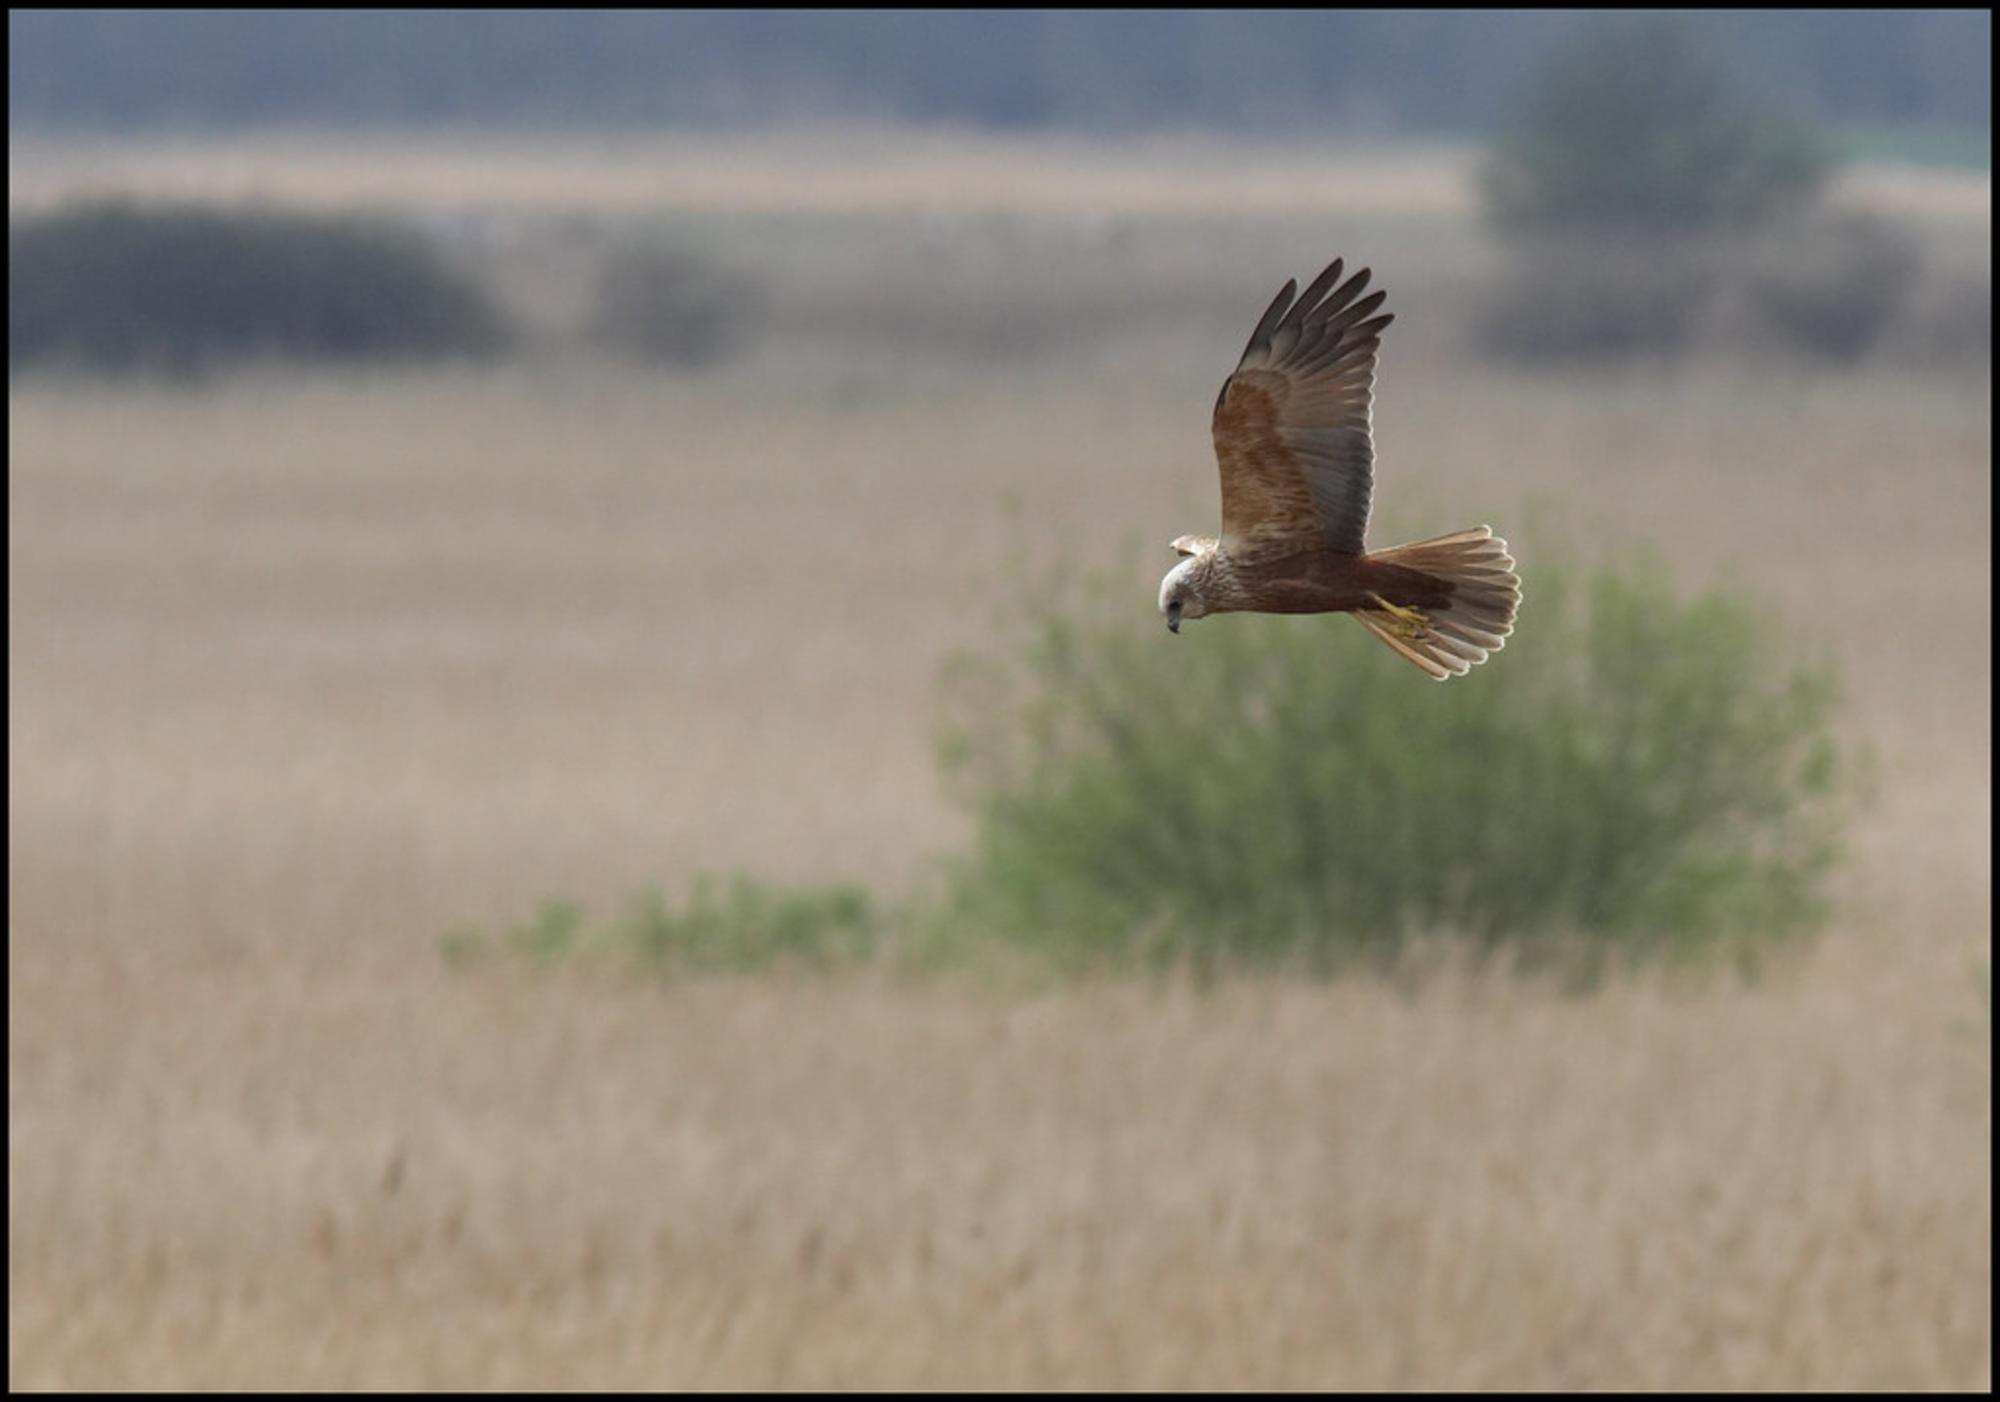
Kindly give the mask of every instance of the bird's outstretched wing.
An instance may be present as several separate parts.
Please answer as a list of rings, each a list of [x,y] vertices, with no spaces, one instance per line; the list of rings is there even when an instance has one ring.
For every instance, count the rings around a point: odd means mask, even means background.
[[[1239,561],[1278,557],[1316,549],[1362,554],[1372,486],[1371,393],[1380,333],[1394,317],[1373,314],[1385,298],[1381,291],[1362,297],[1371,273],[1364,268],[1340,284],[1344,264],[1337,259],[1294,300],[1296,282],[1288,281],[1259,322],[1238,365],[1219,394],[1211,427],[1221,475],[1223,549]]]

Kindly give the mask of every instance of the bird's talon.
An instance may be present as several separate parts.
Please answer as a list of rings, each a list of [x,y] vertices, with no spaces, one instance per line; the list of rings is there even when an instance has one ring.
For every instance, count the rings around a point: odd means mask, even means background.
[[[1369,596],[1381,611],[1388,615],[1390,620],[1389,631],[1406,640],[1418,640],[1424,637],[1430,629],[1431,621],[1427,615],[1417,609],[1393,604],[1371,590]]]

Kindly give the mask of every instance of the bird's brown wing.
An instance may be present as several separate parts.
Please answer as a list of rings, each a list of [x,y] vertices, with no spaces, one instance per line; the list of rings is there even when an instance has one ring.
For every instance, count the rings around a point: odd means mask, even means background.
[[[1364,268],[1341,284],[1342,262],[1336,259],[1295,301],[1296,282],[1288,281],[1259,322],[1237,367],[1219,394],[1211,427],[1221,475],[1223,550],[1238,560],[1274,558],[1315,549],[1362,554],[1372,486],[1371,393],[1380,333],[1394,317],[1373,314],[1385,298],[1381,291],[1361,297],[1371,274]]]

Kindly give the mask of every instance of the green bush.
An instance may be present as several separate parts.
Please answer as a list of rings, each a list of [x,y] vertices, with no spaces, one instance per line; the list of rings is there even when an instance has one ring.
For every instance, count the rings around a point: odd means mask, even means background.
[[[508,340],[500,313],[479,289],[452,273],[415,232],[359,218],[201,207],[92,203],[10,222],[9,369],[41,364],[107,370],[206,371],[233,361],[273,356],[340,360],[489,353]]]
[[[1290,967],[1325,973],[1357,960],[1394,961],[1419,936],[1436,932],[1592,977],[1606,963],[1728,955],[1752,967],[1763,947],[1817,926],[1842,823],[1845,762],[1830,728],[1836,685],[1829,667],[1790,664],[1755,596],[1715,591],[1682,601],[1657,566],[1580,571],[1546,562],[1526,571],[1523,620],[1503,653],[1465,678],[1436,685],[1344,619],[1235,616],[1193,626],[1178,640],[1103,586],[1023,603],[1029,634],[1018,655],[962,659],[952,683],[943,759],[978,820],[976,850],[955,869],[952,917],[1082,966]]]
[[[465,966],[501,954],[545,966],[572,962],[610,960],[665,978],[704,973],[750,973],[785,967],[824,969],[865,962],[874,952],[883,924],[865,889],[849,885],[785,889],[738,875],[725,884],[707,876],[698,880],[685,907],[672,909],[657,890],[642,894],[624,916],[592,926],[577,905],[566,901],[546,901],[534,917],[491,936],[476,927],[461,927],[440,936],[440,951],[449,963]]]
[[[1830,147],[1820,136],[1759,106],[1705,47],[1684,17],[1652,15],[1609,17],[1584,26],[1550,55],[1527,86],[1481,176],[1488,214],[1502,231],[1515,234],[1640,233],[1651,236],[1751,227],[1803,209],[1817,197],[1830,167]]]

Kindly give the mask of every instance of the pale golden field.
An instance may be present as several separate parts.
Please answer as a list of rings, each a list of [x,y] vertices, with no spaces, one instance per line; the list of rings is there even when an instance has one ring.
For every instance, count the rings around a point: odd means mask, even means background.
[[[785,169],[753,181],[734,154],[677,206],[701,237],[769,276],[777,331],[742,362],[692,380],[556,354],[495,369],[334,376],[256,372],[197,389],[17,381],[9,389],[9,1383],[17,1387],[1988,1387],[1991,1375],[1990,937],[1991,449],[1989,367],[1828,373],[1739,361],[1634,377],[1506,374],[1457,348],[1459,296],[1487,267],[1454,175],[1336,166],[1325,203],[1258,202],[1256,181],[1306,158],[1280,152],[1201,204],[1160,146],[1133,158],[1107,225],[1082,216],[1103,156],[969,150],[968,196],[929,204],[918,161],[854,155],[843,202],[838,148],[792,158],[814,182],[787,205]],[[1139,550],[1134,607],[1148,611],[1165,541],[1214,518],[1208,405],[1274,286],[1336,252],[1376,265],[1395,311],[1375,412],[1384,539],[1491,521],[1515,543],[1534,627],[1534,522],[1668,552],[1689,583],[1728,578],[1840,657],[1877,779],[1827,936],[1760,984],[1627,982],[1585,999],[1510,979],[1448,976],[1413,994],[1365,979],[1325,987],[1239,980],[1211,995],[1109,984],[1040,992],[862,976],[630,986],[604,974],[445,968],[437,934],[569,895],[598,911],[708,869],[908,890],[968,835],[931,766],[937,668],[1005,603],[1009,557]],[[487,154],[457,168],[468,200],[632,218],[673,202],[607,177]],[[1991,256],[1985,180],[1902,211],[1969,263]],[[503,247],[524,304],[560,314],[560,255]],[[189,189],[223,190],[244,156],[160,155]],[[1328,666],[1378,643],[1329,619]],[[334,151],[327,180],[380,168]]]

